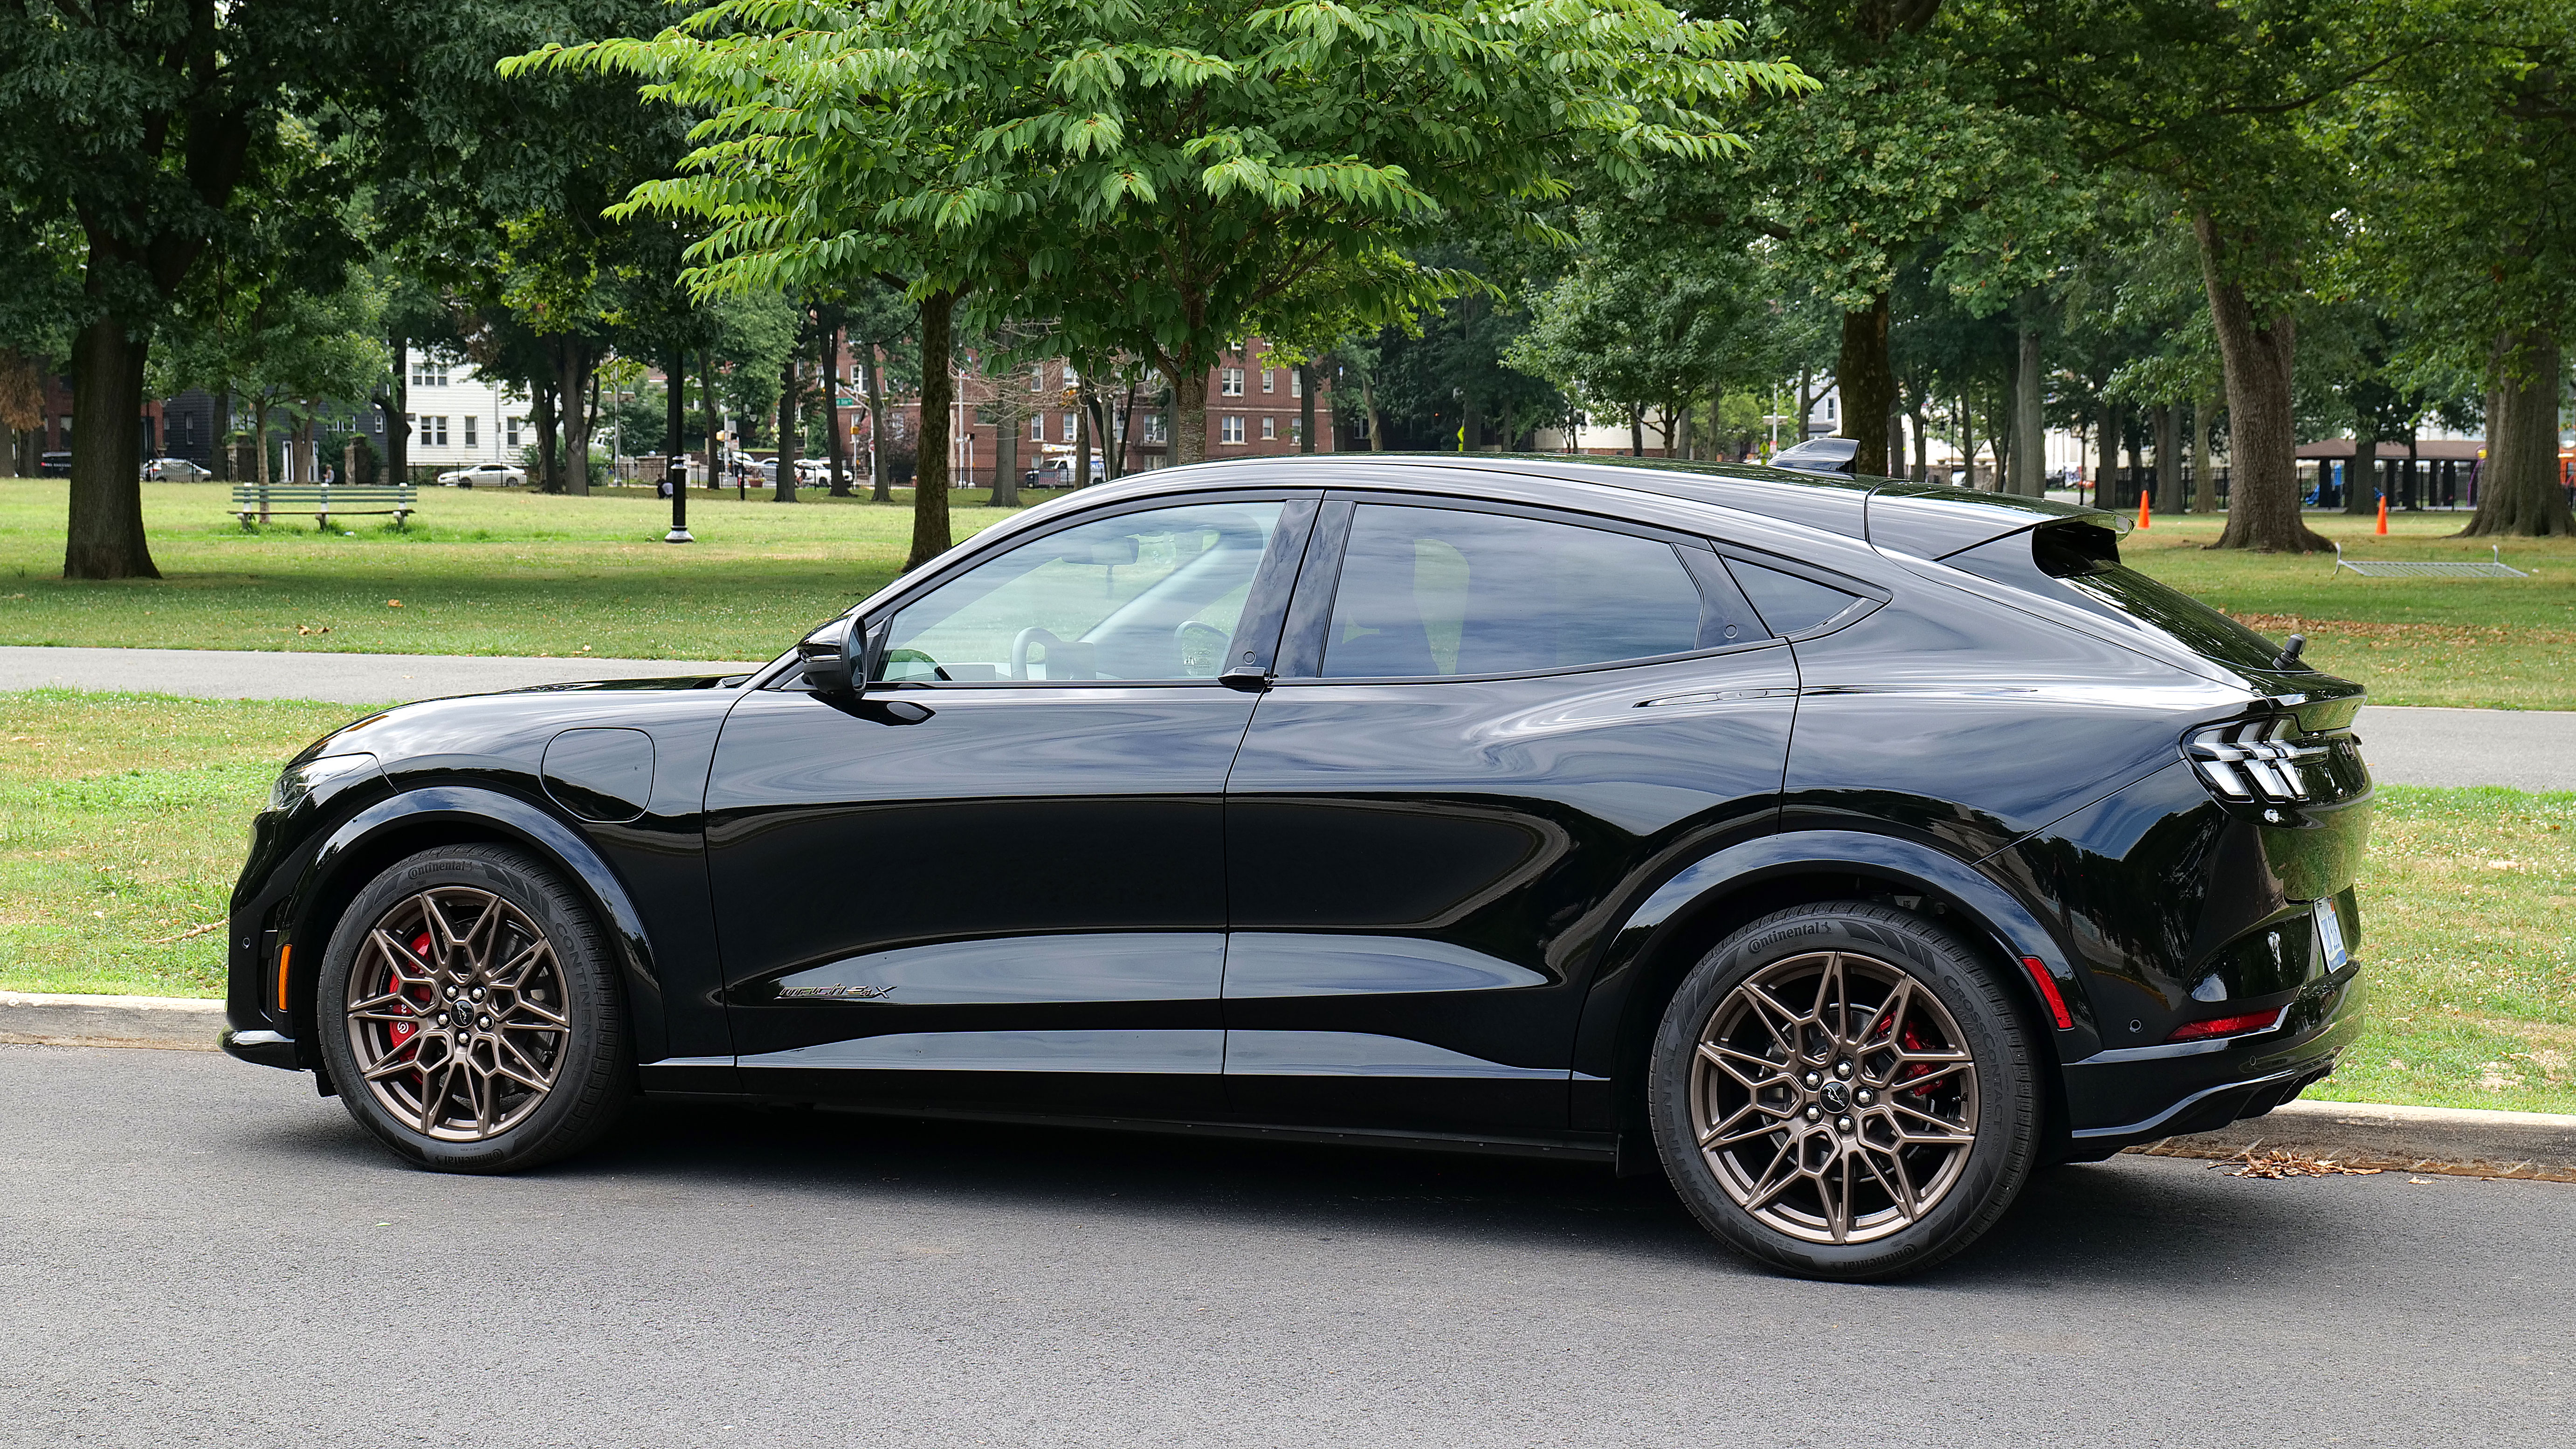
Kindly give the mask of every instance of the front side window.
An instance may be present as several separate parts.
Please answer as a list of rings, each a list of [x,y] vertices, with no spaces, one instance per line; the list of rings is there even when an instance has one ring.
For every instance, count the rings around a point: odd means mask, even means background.
[[[1264,551],[1283,509],[1279,501],[1201,504],[1106,517],[1020,544],[935,588],[894,615],[880,678],[893,683],[930,684],[1008,681],[1161,681],[1211,679],[1221,672]]]
[[[1548,520],[1413,506],[1366,504],[1356,510],[1340,574],[1320,672],[1326,678],[1444,677],[1563,669],[1688,652],[1701,647],[1703,607],[1700,591],[1670,543]]]

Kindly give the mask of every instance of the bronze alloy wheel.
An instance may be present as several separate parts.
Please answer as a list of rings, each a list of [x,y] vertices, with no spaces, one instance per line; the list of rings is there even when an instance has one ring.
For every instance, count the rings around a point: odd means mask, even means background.
[[[482,1142],[514,1128],[542,1106],[554,1089],[572,1044],[573,1021],[564,969],[555,948],[527,913],[490,891],[451,884],[405,896],[377,918],[359,944],[350,975],[344,1026],[354,1063],[373,1100],[403,1126],[435,1140],[454,1143]]]
[[[1697,1145],[1718,1185],[1736,1205],[1768,1228],[1804,1243],[1864,1244],[1901,1232],[1932,1212],[1960,1181],[1975,1142],[1979,1117],[1978,1069],[1958,1022],[1930,989],[1904,967],[1853,951],[1823,950],[1787,957],[1764,968],[1726,993],[1700,1032],[1686,1095]]]

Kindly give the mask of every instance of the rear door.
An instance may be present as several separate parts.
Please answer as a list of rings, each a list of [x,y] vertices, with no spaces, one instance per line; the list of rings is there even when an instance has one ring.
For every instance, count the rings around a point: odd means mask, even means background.
[[[1670,863],[1772,826],[1798,684],[1787,647],[1771,639],[1703,541],[1597,518],[1465,500],[1336,493],[1325,505],[1292,603],[1278,681],[1256,711],[1227,788],[1226,865],[1231,922],[1225,978],[1228,1098],[1237,1114],[1290,1123],[1498,1133],[1558,1131],[1567,1125],[1572,1040],[1586,973],[1621,904]]]

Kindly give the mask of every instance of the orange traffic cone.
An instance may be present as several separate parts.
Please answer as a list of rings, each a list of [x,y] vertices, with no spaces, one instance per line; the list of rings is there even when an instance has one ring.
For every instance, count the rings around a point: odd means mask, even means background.
[[[2142,489],[2136,523],[2137,529],[2144,530],[2151,528],[2150,494]]]
[[[2384,536],[2388,534],[2388,509],[2386,497],[2383,493],[2378,501],[2377,520],[2375,532],[2379,535]]]

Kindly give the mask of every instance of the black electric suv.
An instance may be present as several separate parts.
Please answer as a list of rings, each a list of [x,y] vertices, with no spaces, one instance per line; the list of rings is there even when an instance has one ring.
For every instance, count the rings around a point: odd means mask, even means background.
[[[2355,880],[2372,792],[2350,725],[2363,691],[2120,562],[2117,518],[2061,505],[1898,482],[1647,461],[1350,455],[1187,466],[1061,497],[987,531],[747,674],[544,688],[407,705],[334,731],[291,761],[261,816],[231,910],[229,1052],[308,1072],[399,1155],[443,1171],[504,1172],[579,1151],[641,1093],[1466,1148],[1660,1169],[1714,1234],[1780,1269],[1853,1279],[1917,1270],[1975,1239],[2038,1168],[2263,1113],[2326,1074],[2360,1027]]]

